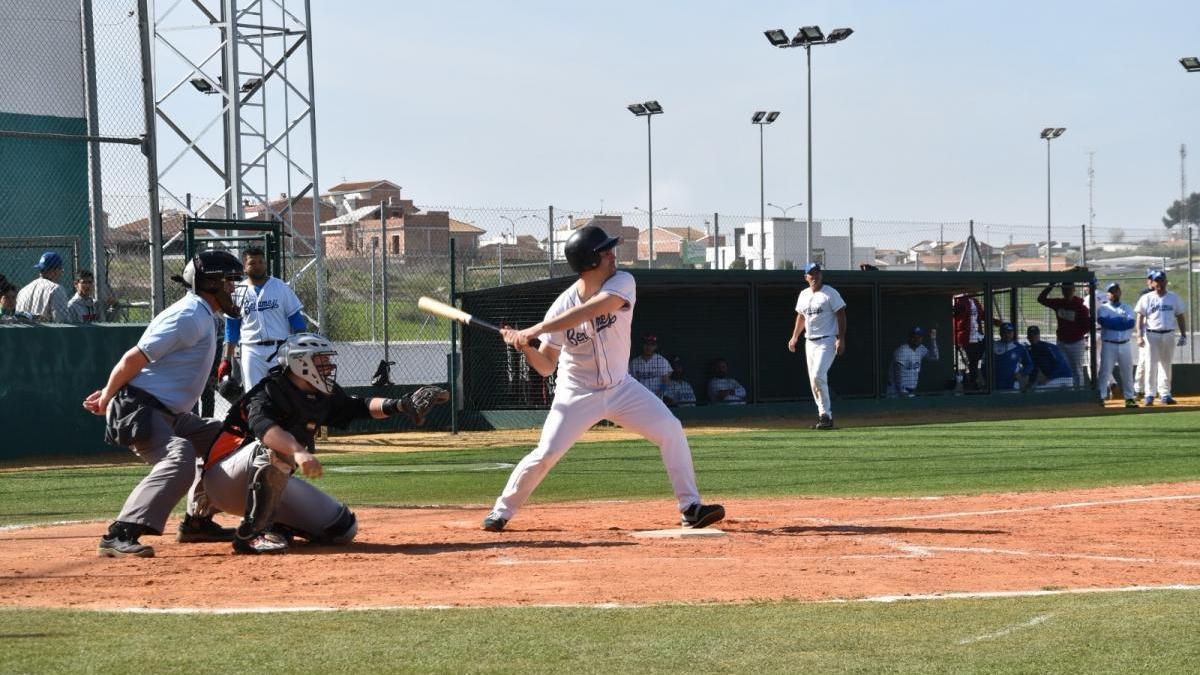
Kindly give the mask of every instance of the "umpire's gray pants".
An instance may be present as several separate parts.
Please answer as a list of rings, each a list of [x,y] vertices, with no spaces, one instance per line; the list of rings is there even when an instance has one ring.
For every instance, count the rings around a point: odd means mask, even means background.
[[[288,480],[275,513],[274,522],[294,529],[313,537],[320,537],[338,521],[344,505],[308,482],[292,476]],[[229,514],[241,515],[245,513],[250,479],[259,467],[254,464],[259,441],[253,441],[204,471],[203,480],[207,498],[213,506]],[[270,470],[280,471],[278,464],[270,464]],[[266,457],[264,452],[259,457]]]
[[[116,521],[141,524],[161,534],[171,511],[199,480],[196,463],[198,449],[207,450],[221,429],[221,421],[202,418],[190,413],[180,413],[173,418],[165,412],[155,409],[150,433],[145,440],[137,442],[131,449],[143,461],[153,466],[150,473],[136,486],[127,499]],[[203,493],[194,491],[188,511],[200,515],[208,515]]]

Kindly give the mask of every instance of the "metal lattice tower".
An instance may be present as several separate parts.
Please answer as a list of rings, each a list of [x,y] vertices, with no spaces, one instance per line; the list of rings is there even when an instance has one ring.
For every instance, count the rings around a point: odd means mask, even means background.
[[[142,56],[153,87],[154,131],[150,145],[157,162],[151,200],[161,202],[163,209],[176,209],[197,217],[213,216],[215,206],[222,206],[225,218],[244,219],[248,208],[284,224],[288,283],[313,274],[317,290],[316,322],[324,333],[325,302],[317,163],[315,87],[313,78],[310,0],[141,0],[138,7],[147,18],[150,54]],[[205,194],[212,199],[193,210],[189,194]],[[311,213],[294,214],[294,205],[311,198]],[[195,169],[189,173],[182,168],[190,164]]]

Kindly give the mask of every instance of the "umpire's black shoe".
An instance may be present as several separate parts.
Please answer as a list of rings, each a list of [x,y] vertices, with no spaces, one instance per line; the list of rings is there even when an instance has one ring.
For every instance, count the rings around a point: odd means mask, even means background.
[[[491,532],[502,532],[507,524],[508,520],[493,512],[488,515],[482,522],[482,529]]]
[[[111,536],[106,535],[101,538],[98,548],[99,557],[121,558],[126,557],[139,557],[148,558],[155,556],[154,550],[151,546],[139,543],[136,537],[129,539],[117,535]]]
[[[188,515],[179,525],[176,540],[181,543],[216,542],[226,542],[233,541],[235,530],[231,528],[224,528],[213,521],[211,517],[205,518]]]
[[[285,553],[289,547],[285,537],[272,531],[268,531],[248,539],[237,537],[233,538],[233,548],[236,553],[256,555]]]
[[[834,428],[833,419],[828,415],[821,415],[816,423],[815,423],[809,428],[816,430],[829,430]]]
[[[694,504],[683,512],[681,525],[685,528],[697,529],[706,527],[722,520],[726,516],[724,506],[717,504],[713,504],[705,505],[698,502]]]

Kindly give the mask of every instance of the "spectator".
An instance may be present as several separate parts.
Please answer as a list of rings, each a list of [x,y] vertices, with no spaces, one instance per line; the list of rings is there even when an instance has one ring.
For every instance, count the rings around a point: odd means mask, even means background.
[[[1037,299],[1039,303],[1054,310],[1057,324],[1056,331],[1057,346],[1066,355],[1074,386],[1087,385],[1087,373],[1085,363],[1086,339],[1092,328],[1091,313],[1082,298],[1076,296],[1074,282],[1065,282],[1062,286],[1062,298],[1052,298],[1047,297],[1054,286],[1053,282],[1041,291]]]
[[[978,299],[965,293],[954,296],[952,301],[953,337],[956,354],[961,353],[966,362],[967,369],[966,382],[970,388],[979,388],[979,369],[984,353],[985,346],[984,337],[984,308]]]
[[[1153,405],[1155,393],[1161,396],[1162,403],[1173,406],[1176,402],[1171,391],[1172,366],[1175,347],[1185,346],[1187,340],[1186,305],[1178,295],[1167,290],[1167,279],[1164,271],[1156,271],[1149,277],[1155,290],[1140,297],[1135,307],[1139,347],[1144,347],[1148,352],[1147,378],[1145,396],[1145,406]],[[1177,341],[1175,335],[1178,330],[1179,335]]]
[[[918,385],[921,366],[924,361],[939,361],[939,353],[936,340],[937,334],[936,328],[930,330],[930,342],[932,349],[925,347],[923,343],[924,331],[917,325],[910,330],[907,342],[901,345],[894,351],[892,363],[889,369],[889,382],[888,391],[889,395],[913,397]]]
[[[725,405],[740,405],[745,404],[746,394],[745,388],[735,379],[729,376],[727,362],[722,358],[717,358],[713,364],[714,374],[708,383],[708,396],[711,403]]]
[[[666,378],[671,374],[672,366],[668,360],[656,352],[657,348],[657,336],[652,334],[643,335],[641,354],[633,358],[629,364],[629,373],[651,391],[657,395],[661,396],[663,392]]]
[[[993,345],[993,361],[996,373],[995,378],[995,391],[1026,390],[1030,385],[1032,376],[1035,372],[1035,367],[1028,351],[1025,347],[1015,341],[1015,326],[1011,323],[1005,322],[1000,325],[1001,340]]]
[[[69,300],[67,308],[67,322],[74,324],[85,324],[97,322],[101,318],[96,307],[96,303],[92,296],[94,289],[94,276],[92,272],[85,270],[80,272],[79,278],[75,280],[74,286],[76,291],[75,295]]]
[[[1097,313],[1097,321],[1101,327],[1101,358],[1099,368],[1099,389],[1102,400],[1108,397],[1113,377],[1114,366],[1120,369],[1120,383],[1126,408],[1137,408],[1136,396],[1133,380],[1132,345],[1130,338],[1136,323],[1134,311],[1128,304],[1121,303],[1121,289],[1119,283],[1110,283],[1106,289],[1108,299],[1099,305]]]
[[[35,267],[39,272],[39,277],[28,284],[18,292],[15,311],[27,313],[40,322],[66,323],[68,318],[66,293],[58,283],[63,271],[63,262],[58,253],[51,251],[44,252]]]
[[[1040,390],[1045,389],[1071,388],[1075,383],[1068,360],[1061,349],[1055,344],[1042,341],[1040,337],[1040,328],[1036,326],[1029,326],[1027,330],[1028,349],[1036,369],[1036,388]]]
[[[684,379],[684,369],[681,356],[676,355],[668,359],[672,369],[665,381],[662,397],[668,407],[693,407],[696,403],[696,397],[693,388],[689,382]]]
[[[15,315],[17,289],[8,280],[4,275],[0,274],[0,316],[5,316],[10,317]]]

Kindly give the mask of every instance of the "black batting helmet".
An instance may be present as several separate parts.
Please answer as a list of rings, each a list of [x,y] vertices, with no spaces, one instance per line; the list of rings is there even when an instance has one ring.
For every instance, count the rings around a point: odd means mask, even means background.
[[[581,273],[599,266],[600,262],[600,253],[613,248],[620,243],[620,237],[611,237],[600,227],[593,225],[589,225],[579,229],[572,234],[566,242],[564,251],[567,262],[576,273]]]
[[[226,279],[239,280],[243,277],[243,267],[236,257],[226,251],[209,249],[197,253],[188,263],[181,274],[171,278],[195,292],[206,291],[212,292],[220,289],[220,283]]]

